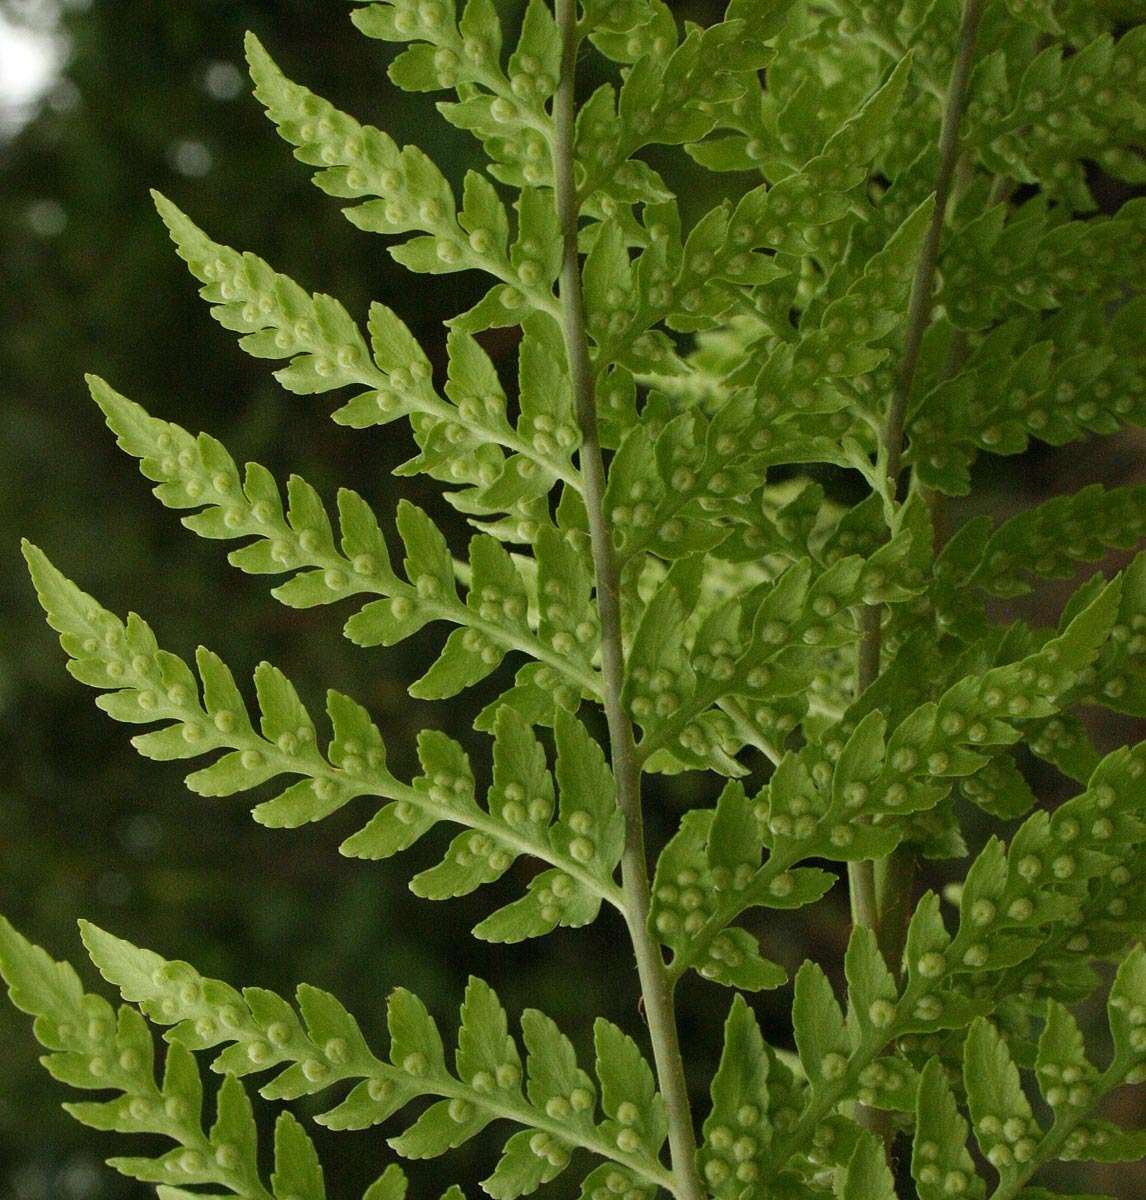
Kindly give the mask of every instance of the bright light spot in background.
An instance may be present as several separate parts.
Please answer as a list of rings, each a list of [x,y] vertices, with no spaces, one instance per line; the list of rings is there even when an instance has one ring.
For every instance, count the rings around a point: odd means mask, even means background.
[[[17,23],[0,14],[0,134],[15,132],[32,114],[36,105],[55,83],[64,55],[64,41],[58,30],[58,9],[54,3],[27,3],[21,6],[21,16],[28,18]]]
[[[32,232],[39,237],[48,238],[57,236],[65,230],[67,223],[67,214],[60,203],[52,199],[38,199],[29,204],[25,214],[27,223]]]
[[[233,100],[245,89],[246,77],[233,62],[218,60],[209,63],[204,73],[203,86],[206,93],[214,100],[223,102]]]
[[[52,39],[39,31],[14,25],[5,18],[0,16],[0,99],[6,105],[23,105],[35,100],[46,91],[54,76],[57,63],[57,51]]]
[[[213,157],[208,147],[199,139],[183,139],[172,144],[168,149],[167,158],[172,168],[182,175],[193,178],[201,178],[209,173],[213,164]]]

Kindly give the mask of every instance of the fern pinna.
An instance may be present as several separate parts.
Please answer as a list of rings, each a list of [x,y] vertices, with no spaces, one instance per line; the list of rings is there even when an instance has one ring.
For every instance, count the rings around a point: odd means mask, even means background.
[[[594,1064],[540,1011],[511,1021],[488,983],[469,980],[451,1053],[421,1000],[402,988],[390,995],[388,1036],[361,1027],[332,994],[304,984],[293,998],[222,982],[85,924],[89,957],[124,1000],[118,1010],[5,924],[0,929],[0,968],[64,1085],[101,1094],[68,1110],[97,1129],[163,1135],[167,1152],[111,1162],[167,1199],[323,1200],[323,1172],[305,1127],[284,1107],[275,1126],[272,1171],[259,1156],[247,1076],[269,1103],[322,1094],[317,1122],[337,1131],[389,1126],[389,1147],[408,1159],[440,1155],[494,1125],[513,1128],[485,1192],[514,1200],[575,1169],[586,1200],[956,1197],[1043,1200],[1060,1160],[1137,1160],[1146,1140],[1101,1115],[1113,1090],[1146,1079],[1146,820],[1146,745],[1100,755],[1076,714],[1083,705],[1146,716],[1146,557],[1077,589],[1056,628],[993,624],[990,604],[1136,544],[1146,528],[1142,489],[1085,487],[996,526],[978,517],[945,538],[944,498],[968,491],[975,459],[1115,432],[1146,414],[1141,279],[1146,200],[1100,215],[1088,185],[1096,167],[1131,186],[1144,184],[1146,14],[1136,0],[731,0],[715,25],[682,24],[663,0],[528,0],[508,47],[494,0],[372,0],[352,13],[364,35],[403,46],[388,69],[398,87],[441,94],[440,115],[478,138],[487,163],[456,192],[434,161],[286,79],[262,44],[247,43],[256,97],[317,184],[415,273],[481,272],[490,290],[450,322],[444,379],[392,306],[374,304],[365,323],[256,258],[214,241],[165,197],[155,202],[213,314],[295,394],[339,393],[333,419],[356,428],[407,421],[417,453],[400,471],[434,478],[476,531],[461,556],[426,512],[403,500],[392,538],[365,498],[238,465],[218,440],[157,418],[98,378],[90,387],[119,443],[193,532],[227,542],[240,571],[279,577],[274,596],[291,607],[353,601],[344,632],[360,647],[389,646],[433,622],[451,626],[438,658],[409,690],[425,700],[450,698],[497,672],[507,686],[475,719],[491,740],[492,786],[480,797],[466,753],[441,731],[420,736],[421,775],[398,779],[368,711],[331,690],[323,731],[279,669],[260,665],[251,701],[213,650],[188,662],[162,649],[144,619],[110,614],[29,544],[31,576],[74,673],[113,719],[149,727],[132,742],[148,758],[197,760],[187,786],[208,797],[260,789],[256,820],[294,828],[354,803],[367,818],[341,849],[365,860],[394,857],[443,823],[454,830],[441,862],[410,880],[417,895],[441,901],[499,881],[524,856],[541,865],[473,934],[500,943],[618,918],[629,934],[646,1028],[596,1023]],[[810,906],[847,874],[854,916],[841,999],[819,963],[795,975],[791,1052],[766,1041],[746,995],[787,981],[738,918],[752,909]],[[710,1102],[687,1094],[673,988],[689,971],[733,991]],[[665,846],[645,847],[642,779],[689,770],[726,779],[714,807],[689,809]],[[684,228],[674,193],[643,150],[729,176],[727,199]],[[947,898],[913,889],[919,858],[961,858],[966,804],[1000,823]],[[1016,753],[1022,747],[1074,782],[1078,794],[1052,811],[1038,805]],[[1071,1008],[1107,985],[1110,1043],[1094,1063]],[[519,384],[508,396],[479,336],[498,327],[517,331]],[[366,1200],[402,1200],[406,1177],[389,1164]],[[585,95],[575,71],[590,54],[615,78]],[[850,474],[868,495],[850,508],[825,491]],[[204,1109],[201,1055],[223,1080]],[[161,1074],[149,1023],[167,1029]]]

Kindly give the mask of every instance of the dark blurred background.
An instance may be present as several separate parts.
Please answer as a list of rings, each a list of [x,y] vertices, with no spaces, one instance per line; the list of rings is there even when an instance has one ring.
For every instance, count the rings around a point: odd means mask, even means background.
[[[404,695],[443,633],[437,628],[391,651],[359,652],[340,636],[343,611],[291,612],[268,597],[266,581],[228,569],[222,548],[183,531],[110,437],[81,380],[96,371],[154,413],[218,435],[240,461],[253,457],[281,475],[297,470],[331,498],[338,484],[357,487],[387,515],[401,494],[416,498],[463,536],[433,485],[388,474],[411,450],[401,426],[356,433],[329,422],[327,400],[289,396],[209,318],[146,195],[151,185],[167,193],[216,239],[260,254],[311,289],[335,293],[360,317],[373,297],[395,303],[431,352],[441,355],[443,321],[478,297],[478,280],[405,275],[389,260],[382,239],[358,233],[315,188],[249,96],[240,53],[243,30],[254,29],[291,76],[403,141],[415,140],[457,178],[473,160],[473,144],[432,114],[428,99],[397,94],[386,79],[387,48],[354,32],[342,0],[0,0],[0,742],[0,911],[58,956],[82,960],[74,919],[81,914],[131,940],[230,980],[288,991],[300,978],[336,991],[369,1031],[381,1031],[386,992],[399,981],[420,992],[449,1031],[469,971],[492,980],[512,1014],[532,1003],[562,1020],[587,1059],[590,1018],[600,1012],[632,1028],[636,997],[616,965],[628,958],[616,919],[516,947],[491,949],[464,934],[498,900],[514,896],[523,877],[436,910],[410,896],[404,882],[443,848],[445,831],[390,865],[340,859],[336,845],[366,817],[362,805],[303,831],[265,831],[249,820],[245,800],[205,801],[184,791],[180,765],[145,764],[69,675],[22,570],[17,539],[26,534],[113,611],[140,610],[166,647],[187,655],[200,640],[223,654],[243,679],[263,656],[285,669],[317,710],[326,685],[354,694],[374,711],[399,772],[411,770],[414,732],[434,724],[475,746],[475,766],[484,771],[489,750],[468,726],[490,692],[431,707]],[[123,1139],[84,1130],[58,1109],[64,1092],[41,1071],[26,1020],[0,1002],[0,1200],[129,1200],[154,1194],[101,1166]],[[845,898],[837,893],[811,914],[761,920],[766,952],[794,969],[805,954],[838,963],[847,933]],[[330,1138],[317,1129],[331,1196],[356,1196],[390,1159],[381,1131]],[[690,980],[681,990],[683,1030],[699,1098],[714,1064],[728,994]],[[985,504],[1003,510],[1078,483],[1078,458],[1067,477],[1058,456],[1034,455],[987,489]],[[447,1159],[410,1168],[420,1195],[461,1181],[472,1195],[495,1161],[496,1146],[482,1138]],[[685,776],[654,787],[652,842],[662,842],[683,807],[708,798]],[[1091,477],[1121,480],[1139,468],[1138,443],[1121,438],[1087,461]],[[768,1033],[785,1040],[788,989],[759,1000]],[[692,180],[687,196],[696,210],[717,198],[710,181]],[[712,19],[718,4],[677,5],[699,19]],[[578,1177],[572,1172],[552,1190],[567,1195]],[[508,0],[499,7],[513,21],[521,5]]]

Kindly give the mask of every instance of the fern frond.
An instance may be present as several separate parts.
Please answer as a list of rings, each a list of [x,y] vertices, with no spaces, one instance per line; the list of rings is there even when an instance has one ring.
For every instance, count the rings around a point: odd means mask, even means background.
[[[0,968],[63,1081],[116,1094],[71,1110],[99,1128],[166,1134],[177,1150],[116,1163],[172,1200],[213,1188],[253,1200],[325,1200],[319,1160],[294,1118],[280,1117],[270,1182],[260,1175],[245,1075],[263,1075],[265,1100],[310,1099],[328,1129],[366,1129],[426,1100],[389,1141],[407,1159],[437,1156],[505,1120],[513,1129],[484,1188],[494,1200],[530,1196],[588,1154],[580,1200],[896,1199],[894,1137],[912,1132],[911,1171],[920,1200],[1047,1200],[1034,1173],[1069,1159],[1115,1162],[1143,1155],[1146,1140],[1098,1114],[1116,1086],[1146,1080],[1146,950],[1131,947],[1146,924],[1146,743],[1101,755],[1078,714],[1083,706],[1146,716],[1146,552],[1111,582],[1097,574],[1075,590],[1054,628],[998,623],[990,605],[1137,544],[1146,529],[1146,488],[1082,488],[1001,523],[974,519],[952,532],[942,496],[968,492],[976,458],[1067,444],[1146,422],[1139,253],[1146,245],[1146,200],[1095,216],[1095,171],[1138,185],[1146,111],[1129,85],[1146,77],[1146,22],[1119,0],[728,0],[720,19],[698,26],[663,0],[527,0],[511,27],[492,0],[360,0],[353,21],[368,36],[399,46],[388,76],[410,92],[449,92],[438,113],[477,139],[484,164],[455,187],[436,163],[289,80],[253,36],[247,58],[266,115],[356,227],[386,236],[395,261],[421,274],[481,271],[488,291],[449,325],[441,372],[393,308],[375,303],[364,331],[341,304],[212,239],[161,196],[158,209],[218,320],[298,394],[347,391],[333,419],[355,429],[408,420],[415,452],[395,473],[428,475],[475,530],[464,561],[422,509],[399,503],[400,565],[366,499],[342,490],[335,512],[299,477],[285,483],[92,381],[96,402],[163,502],[203,537],[239,542],[229,559],[241,571],[285,577],[273,594],[296,608],[361,598],[344,631],[360,647],[390,646],[441,620],[454,628],[411,694],[449,699],[523,655],[512,685],[479,713],[475,728],[492,735],[492,782],[482,799],[465,749],[439,731],[422,732],[416,778],[394,777],[379,730],[359,704],[329,692],[329,744],[287,677],[260,663],[250,704],[219,657],[200,648],[194,665],[164,651],[139,616],[120,621],[27,545],[36,590],[77,676],[115,720],[145,726],[133,744],[154,759],[204,759],[187,784],[205,796],[288,783],[253,810],[263,825],[295,827],[372,796],[375,814],[340,849],[365,860],[395,856],[444,823],[456,836],[410,887],[427,900],[460,896],[513,875],[520,890],[476,926],[476,936],[503,944],[594,921],[604,902],[619,911],[632,943],[653,1063],[620,1028],[599,1020],[589,1070],[552,1019],[527,1009],[520,1044],[493,989],[471,977],[452,1058],[425,1003],[401,987],[388,997],[389,1046],[379,1052],[327,991],[238,989],[85,925],[90,956],[129,1003],[118,1013],[0,922]],[[788,976],[743,914],[815,904],[838,882],[832,863],[846,864],[853,918],[839,988],[829,963],[804,962],[794,977],[790,1052],[769,1043],[744,995],[734,995],[698,1147],[673,991],[687,972],[742,993],[783,986]],[[729,779],[713,804],[688,807],[647,874],[642,775],[696,770]],[[1105,964],[1120,964],[1107,1004],[1112,1051],[1099,1066],[1070,1007],[1096,995]],[[649,149],[722,174],[716,203],[673,194]],[[911,860],[964,857],[970,870],[911,907]],[[1080,785],[1048,810],[1025,772],[1025,749]],[[208,1129],[193,1052],[208,1052],[223,1082]],[[514,387],[478,336],[494,328],[518,349]],[[168,1030],[165,1079],[155,1082],[151,1040],[136,1005]],[[389,1167],[364,1200],[405,1200],[405,1176]],[[604,709],[609,753],[577,714],[585,700]],[[591,49],[603,74],[582,98],[577,68]],[[973,840],[983,820],[1011,825]]]
[[[161,1082],[156,1081],[152,1034],[138,1011],[129,1004],[115,1010],[100,995],[85,994],[78,976],[68,964],[54,961],[0,918],[0,971],[18,1008],[34,1017],[36,1036],[49,1051],[42,1062],[57,1080],[72,1088],[119,1093],[114,1099],[66,1103],[65,1108],[76,1120],[97,1130],[156,1135],[175,1143],[175,1148],[155,1157],[110,1158],[109,1165],[130,1178],[158,1185],[163,1200],[178,1200],[193,1194],[184,1187],[212,1186],[245,1200],[326,1200],[322,1171],[310,1139],[290,1113],[281,1113],[274,1129],[274,1171],[267,1186],[260,1173],[256,1129],[249,1099],[235,1074],[226,1072],[215,1097],[215,1119],[209,1127],[205,1122],[203,1086],[195,1059],[187,1046],[174,1041],[168,1048]]]
[[[438,106],[446,120],[477,135],[492,160],[491,173],[499,180],[517,186],[549,184],[552,179],[552,122],[544,106],[557,87],[561,64],[560,38],[549,6],[539,0],[531,0],[525,11],[520,36],[505,71],[499,61],[503,30],[495,6],[484,1],[466,7],[458,21],[451,12],[436,12],[429,21],[415,16],[388,1],[359,8],[353,15],[354,23],[366,36],[407,45],[387,70],[391,81],[406,91],[457,90],[460,102]]]
[[[909,459],[923,482],[948,494],[965,494],[969,488],[969,467],[979,453],[1014,455],[1026,450],[1032,438],[1058,446],[1095,434],[1108,434],[1145,421],[1143,352],[1138,332],[1145,308],[1139,299],[1123,306],[1111,320],[1102,304],[1080,301],[1077,307],[1048,318],[1017,318],[994,327],[971,352],[961,372],[938,382],[920,397],[918,415],[913,418]]]
[[[426,514],[407,502],[400,503],[397,524],[406,546],[406,580],[393,572],[386,540],[370,507],[358,493],[342,488],[338,495],[338,544],[326,508],[316,491],[297,475],[289,479],[285,512],[279,486],[265,468],[251,462],[242,475],[226,448],[207,434],[193,435],[173,423],[149,416],[142,407],[93,377],[90,387],[122,449],[140,460],[143,474],[157,483],[155,494],[166,507],[197,510],[182,522],[201,536],[217,539],[254,539],[229,554],[231,564],[248,573],[293,575],[271,593],[290,607],[310,607],[364,594],[387,598],[367,605],[347,622],[346,635],[362,646],[393,645],[434,620],[444,620],[465,630],[460,637],[451,637],[438,664],[415,687],[414,695],[449,696],[492,673],[507,651],[522,651],[568,682],[560,699],[574,707],[581,694],[599,695],[600,684],[593,663],[597,627],[584,630],[589,615],[581,614],[574,644],[579,653],[565,653],[565,640],[541,618],[536,630],[529,621],[537,602],[513,560],[492,538],[481,534],[471,542],[466,598],[457,596],[458,569],[441,533]],[[562,601],[584,609],[584,566],[574,549],[553,532],[538,543],[538,569],[549,592],[543,614]]]
[[[212,304],[212,316],[227,328],[243,335],[239,344],[256,358],[290,358],[290,365],[275,372],[275,378],[292,393],[317,394],[353,385],[368,388],[334,412],[335,421],[361,429],[408,417],[424,456],[405,467],[454,483],[470,483],[495,510],[547,492],[556,479],[578,491],[581,483],[568,461],[578,442],[553,322],[526,319],[527,335],[522,350],[521,416],[516,431],[508,420],[506,400],[493,365],[470,335],[456,330],[448,341],[450,372],[445,398],[434,387],[430,361],[401,318],[379,302],[370,307],[370,351],[357,325],[338,301],[321,294],[311,295],[256,256],[212,241],[167,199],[155,193],[157,207],[191,273],[205,284],[199,293]],[[512,453],[508,462],[494,449],[499,445]]]
[[[912,536],[906,532],[875,552],[867,561],[852,554],[815,574],[808,559],[794,564],[770,587],[761,586],[729,599],[704,615],[691,647],[682,645],[676,631],[688,621],[696,607],[697,591],[686,566],[669,575],[646,607],[633,638],[624,701],[643,734],[637,752],[644,762],[663,750],[691,765],[706,764],[713,749],[706,729],[697,719],[723,700],[734,697],[750,715],[757,705],[800,692],[808,686],[804,657],[794,646],[813,647],[816,655],[853,643],[858,635],[850,609],[859,604],[879,600],[900,601],[913,595],[912,577],[900,567],[909,552]]]
[[[1141,1134],[1126,1131],[1096,1117],[1096,1108],[1113,1090],[1146,1074],[1146,952],[1140,944],[1126,956],[1111,987],[1107,1009],[1114,1050],[1107,1068],[1101,1071],[1088,1060],[1081,1033],[1069,1011],[1051,1001],[1035,1065],[1037,1079],[1054,1120],[1048,1129],[1036,1117],[1022,1086],[1020,1072],[1006,1039],[994,1025],[982,1018],[973,1023],[966,1040],[963,1075],[972,1127],[980,1151],[999,1175],[991,1200],[1008,1200],[1019,1195],[1038,1168],[1061,1159],[1113,1162],[1138,1160],[1144,1148]],[[922,1188],[941,1174],[925,1165],[936,1158],[917,1153],[913,1168]],[[950,1133],[960,1128],[965,1139],[966,1125],[955,1112],[950,1092],[940,1101]],[[982,1180],[974,1179],[970,1194],[985,1194]],[[970,1157],[966,1155],[962,1169],[967,1172]]]
[[[41,601],[69,656],[69,669],[79,680],[104,692],[96,702],[116,720],[139,724],[167,722],[162,729],[132,738],[138,752],[155,759],[184,759],[224,750],[221,758],[187,776],[187,786],[199,795],[225,796],[252,789],[283,775],[302,777],[280,795],[257,805],[252,815],[264,826],[291,828],[326,817],[358,797],[373,796],[389,800],[366,827],[343,843],[342,852],[355,857],[384,858],[408,847],[440,821],[460,825],[470,831],[455,840],[442,867],[418,877],[421,894],[440,897],[465,893],[504,874],[519,854],[530,854],[553,868],[532,880],[528,895],[478,926],[491,940],[515,940],[549,931],[559,924],[582,926],[595,918],[602,899],[622,907],[612,875],[621,854],[619,816],[610,800],[610,778],[602,758],[577,719],[564,713],[558,716],[558,778],[562,783],[561,806],[554,819],[551,783],[537,761],[542,749],[522,719],[508,709],[500,719],[494,757],[504,763],[485,810],[476,802],[473,775],[461,746],[443,734],[426,730],[418,740],[424,774],[406,785],[389,772],[382,737],[364,709],[341,693],[330,691],[326,706],[334,735],[325,754],[319,750],[314,722],[287,677],[266,662],[256,670],[258,730],[226,664],[203,647],[196,654],[198,677],[183,660],[159,648],[151,629],[133,613],[124,624],[64,577],[38,549],[27,544],[25,551]],[[579,775],[570,756],[578,759],[590,776]]]
[[[1065,633],[1034,655],[957,683],[939,700],[917,709],[885,737],[886,719],[876,709],[859,721],[831,758],[818,743],[785,756],[769,783],[748,807],[727,789],[722,799],[735,834],[731,839],[719,823],[721,809],[706,814],[711,826],[706,840],[704,816],[689,813],[679,835],[663,851],[665,879],[688,869],[696,896],[685,914],[677,912],[678,896],[654,895],[653,922],[676,954],[671,970],[677,975],[693,967],[722,976],[722,968],[707,961],[737,915],[755,905],[782,907],[811,902],[823,893],[822,873],[791,872],[799,863],[815,856],[842,861],[889,853],[907,835],[913,815],[936,807],[958,779],[984,766],[992,746],[1008,746],[1021,735],[1014,722],[1056,711],[1056,697],[1069,692],[1109,634],[1120,589],[1111,585],[1068,625]],[[729,840],[740,849],[729,887],[727,883]],[[680,921],[695,912],[685,938]],[[1020,712],[1008,701],[1021,696]],[[1048,684],[1045,692],[1037,692],[1039,678]],[[740,945],[735,956],[739,960],[747,947]],[[724,867],[724,881],[714,872]]]
[[[168,1042],[197,1052],[221,1048],[211,1064],[214,1071],[239,1077],[276,1071],[260,1092],[267,1099],[289,1099],[322,1093],[339,1084],[354,1084],[346,1097],[315,1120],[333,1130],[363,1129],[384,1122],[421,1096],[436,1099],[406,1130],[388,1141],[403,1158],[435,1157],[471,1139],[493,1121],[506,1120],[531,1132],[510,1138],[497,1171],[483,1186],[499,1200],[513,1200],[567,1168],[573,1150],[583,1149],[618,1166],[638,1191],[665,1185],[669,1178],[656,1156],[664,1137],[663,1121],[655,1118],[659,1103],[648,1068],[632,1040],[607,1021],[597,1022],[597,1069],[602,1117],[597,1118],[597,1086],[577,1064],[571,1044],[550,1019],[531,1009],[521,1017],[528,1055],[525,1064],[497,996],[486,983],[471,977],[463,1003],[454,1071],[448,1066],[439,1029],[421,1001],[406,989],[394,989],[388,1000],[389,1049],[385,1059],[371,1052],[356,1021],[331,994],[305,984],[298,989],[297,1007],[265,989],[237,989],[201,975],[186,963],[167,961],[86,923],[84,941],[100,973],[155,1022],[169,1027]]]
[[[1126,863],[1137,861],[1146,828],[1139,818],[1146,768],[1146,747],[1116,751],[1103,762],[1088,789],[1050,816],[1042,811],[1027,819],[1007,848],[993,839],[974,862],[963,889],[959,928],[954,937],[944,927],[937,896],[924,896],[911,920],[904,959],[906,982],[898,986],[866,929],[855,929],[846,959],[849,1005],[846,1019],[821,968],[808,962],[798,975],[794,1020],[800,1053],[810,1085],[797,1121],[775,1145],[774,1169],[779,1171],[841,1099],[853,1096],[869,1106],[911,1109],[916,1092],[915,1074],[908,1056],[928,1036],[945,1029],[962,1030],[975,1018],[1006,1007],[1014,998],[1017,981],[1030,969],[1026,962],[1050,936],[1078,937],[1078,921],[1092,894],[1101,895],[1112,868],[1125,883]],[[920,1146],[934,1139],[919,1115],[916,1138],[917,1182],[943,1178],[917,1172],[937,1157],[920,1152]],[[920,1112],[933,1084],[927,1069],[919,1086]],[[985,1084],[992,1107],[998,1103],[997,1083]],[[1110,947],[1119,954],[1125,947],[1126,933]],[[960,1141],[951,1133],[945,1144],[951,1154]],[[1036,1007],[1041,1003],[1032,993],[1026,1003]],[[888,1058],[884,1051],[895,1044],[899,1051]],[[941,1101],[927,1100],[927,1113]],[[896,1079],[902,1086],[887,1091]]]
[[[398,147],[388,135],[345,114],[285,76],[252,33],[247,35],[247,54],[258,97],[285,139],[296,147],[295,157],[319,169],[314,182],[330,195],[350,199],[370,198],[343,211],[358,228],[393,235],[418,234],[390,251],[395,259],[410,270],[437,274],[477,268],[501,281],[495,297],[503,311],[503,324],[515,323],[532,308],[559,319],[560,311],[551,289],[559,266],[559,243],[552,213],[523,201],[519,211],[519,236],[513,253],[494,235],[509,225],[502,206],[491,190],[475,182],[461,213],[446,178],[425,154],[414,146]],[[533,255],[525,253],[528,245],[537,246]],[[496,226],[486,225],[492,211]]]
[[[978,637],[986,628],[986,614],[971,591],[972,587],[993,596],[1007,597],[1027,594],[1038,578],[1070,578],[1078,572],[1080,562],[1101,560],[1112,548],[1132,548],[1142,539],[1146,524],[1143,514],[1146,492],[1140,487],[1105,488],[1093,483],[1070,495],[1059,496],[1019,513],[993,528],[990,518],[982,517],[966,522],[947,543],[935,562],[930,592],[940,622],[951,632],[964,637],[969,629]],[[976,604],[975,622],[968,621],[967,609]]]
[[[298,394],[316,394],[352,385],[377,388],[384,380],[371,361],[364,338],[352,317],[336,299],[323,294],[309,294],[290,278],[274,271],[265,261],[250,253],[243,254],[209,239],[185,214],[158,192],[152,193],[155,204],[178,250],[194,276],[205,285],[199,294],[212,305],[212,316],[226,328],[241,335],[240,346],[256,358],[291,359],[290,365],[276,372],[275,378],[287,389]]]

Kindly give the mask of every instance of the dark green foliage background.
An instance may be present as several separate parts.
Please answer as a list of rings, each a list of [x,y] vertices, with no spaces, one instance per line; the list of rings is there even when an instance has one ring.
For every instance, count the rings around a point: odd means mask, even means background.
[[[211,63],[239,63],[242,31],[254,28],[290,75],[401,141],[415,140],[457,178],[472,159],[474,144],[386,81],[384,52],[351,29],[342,0],[98,0],[64,14],[71,49],[66,78],[37,116],[0,150],[0,741],[0,911],[55,954],[78,960],[77,915],[228,980],[288,990],[300,978],[334,990],[369,1028],[380,1029],[386,991],[399,981],[419,991],[448,1027],[469,970],[492,980],[511,1012],[533,1003],[561,1019],[582,1045],[593,1013],[633,1026],[636,996],[626,984],[627,940],[616,918],[517,947],[487,948],[464,933],[490,906],[485,897],[434,908],[409,895],[404,879],[433,859],[425,847],[391,868],[340,859],[335,848],[358,814],[295,832],[261,830],[242,803],[197,799],[183,789],[178,764],[144,764],[68,675],[18,562],[17,537],[25,533],[50,550],[59,565],[114,610],[140,609],[169,648],[188,654],[199,640],[222,652],[241,676],[265,656],[286,670],[311,702],[330,684],[356,696],[374,711],[399,772],[410,768],[414,732],[435,724],[464,739],[483,695],[431,707],[404,695],[442,635],[433,629],[391,651],[355,651],[328,609],[294,613],[270,600],[261,581],[229,570],[220,549],[186,534],[117,449],[85,392],[81,373],[94,370],[157,414],[218,435],[236,455],[302,474],[329,497],[340,483],[357,488],[387,514],[405,493],[447,519],[450,511],[425,481],[393,481],[388,473],[411,450],[400,425],[359,433],[330,423],[325,400],[288,396],[209,319],[147,198],[148,185],[168,193],[214,238],[258,253],[311,289],[335,293],[359,316],[375,296],[396,305],[428,348],[442,348],[441,321],[473,301],[468,278],[409,276],[391,262],[380,239],[357,233],[313,186],[243,88],[233,100],[212,99],[204,84]],[[24,1017],[0,1004],[0,1200],[123,1200],[152,1194],[101,1167],[113,1139],[84,1130],[59,1111],[60,1091],[39,1068]],[[838,963],[847,931],[844,897],[809,918],[798,914],[763,931],[769,955],[794,967],[805,954]],[[691,981],[682,988],[683,1030],[699,1097],[714,1061],[727,995]],[[378,1132],[321,1139],[331,1196],[356,1196],[390,1158]],[[413,1168],[417,1194],[434,1194],[456,1179],[473,1194],[493,1151],[470,1146],[446,1161]],[[987,504],[1016,508],[1057,487],[1057,460],[1040,458],[988,493]],[[650,841],[659,845],[680,809],[701,799],[695,778],[656,782]],[[213,160],[205,176],[184,176],[171,164],[179,141],[202,142]],[[767,1032],[785,1038],[788,990],[763,998]],[[68,222],[52,237],[36,232],[34,215],[45,200],[60,204]],[[689,180],[689,206],[708,206],[719,181]],[[1118,459],[1100,454],[1089,473],[1111,481],[1125,477]],[[514,345],[493,339],[486,346],[511,371]],[[717,12],[714,2],[678,6],[703,21]],[[1090,1185],[1119,1188],[1113,1174]],[[1111,742],[1136,736],[1107,730]]]

